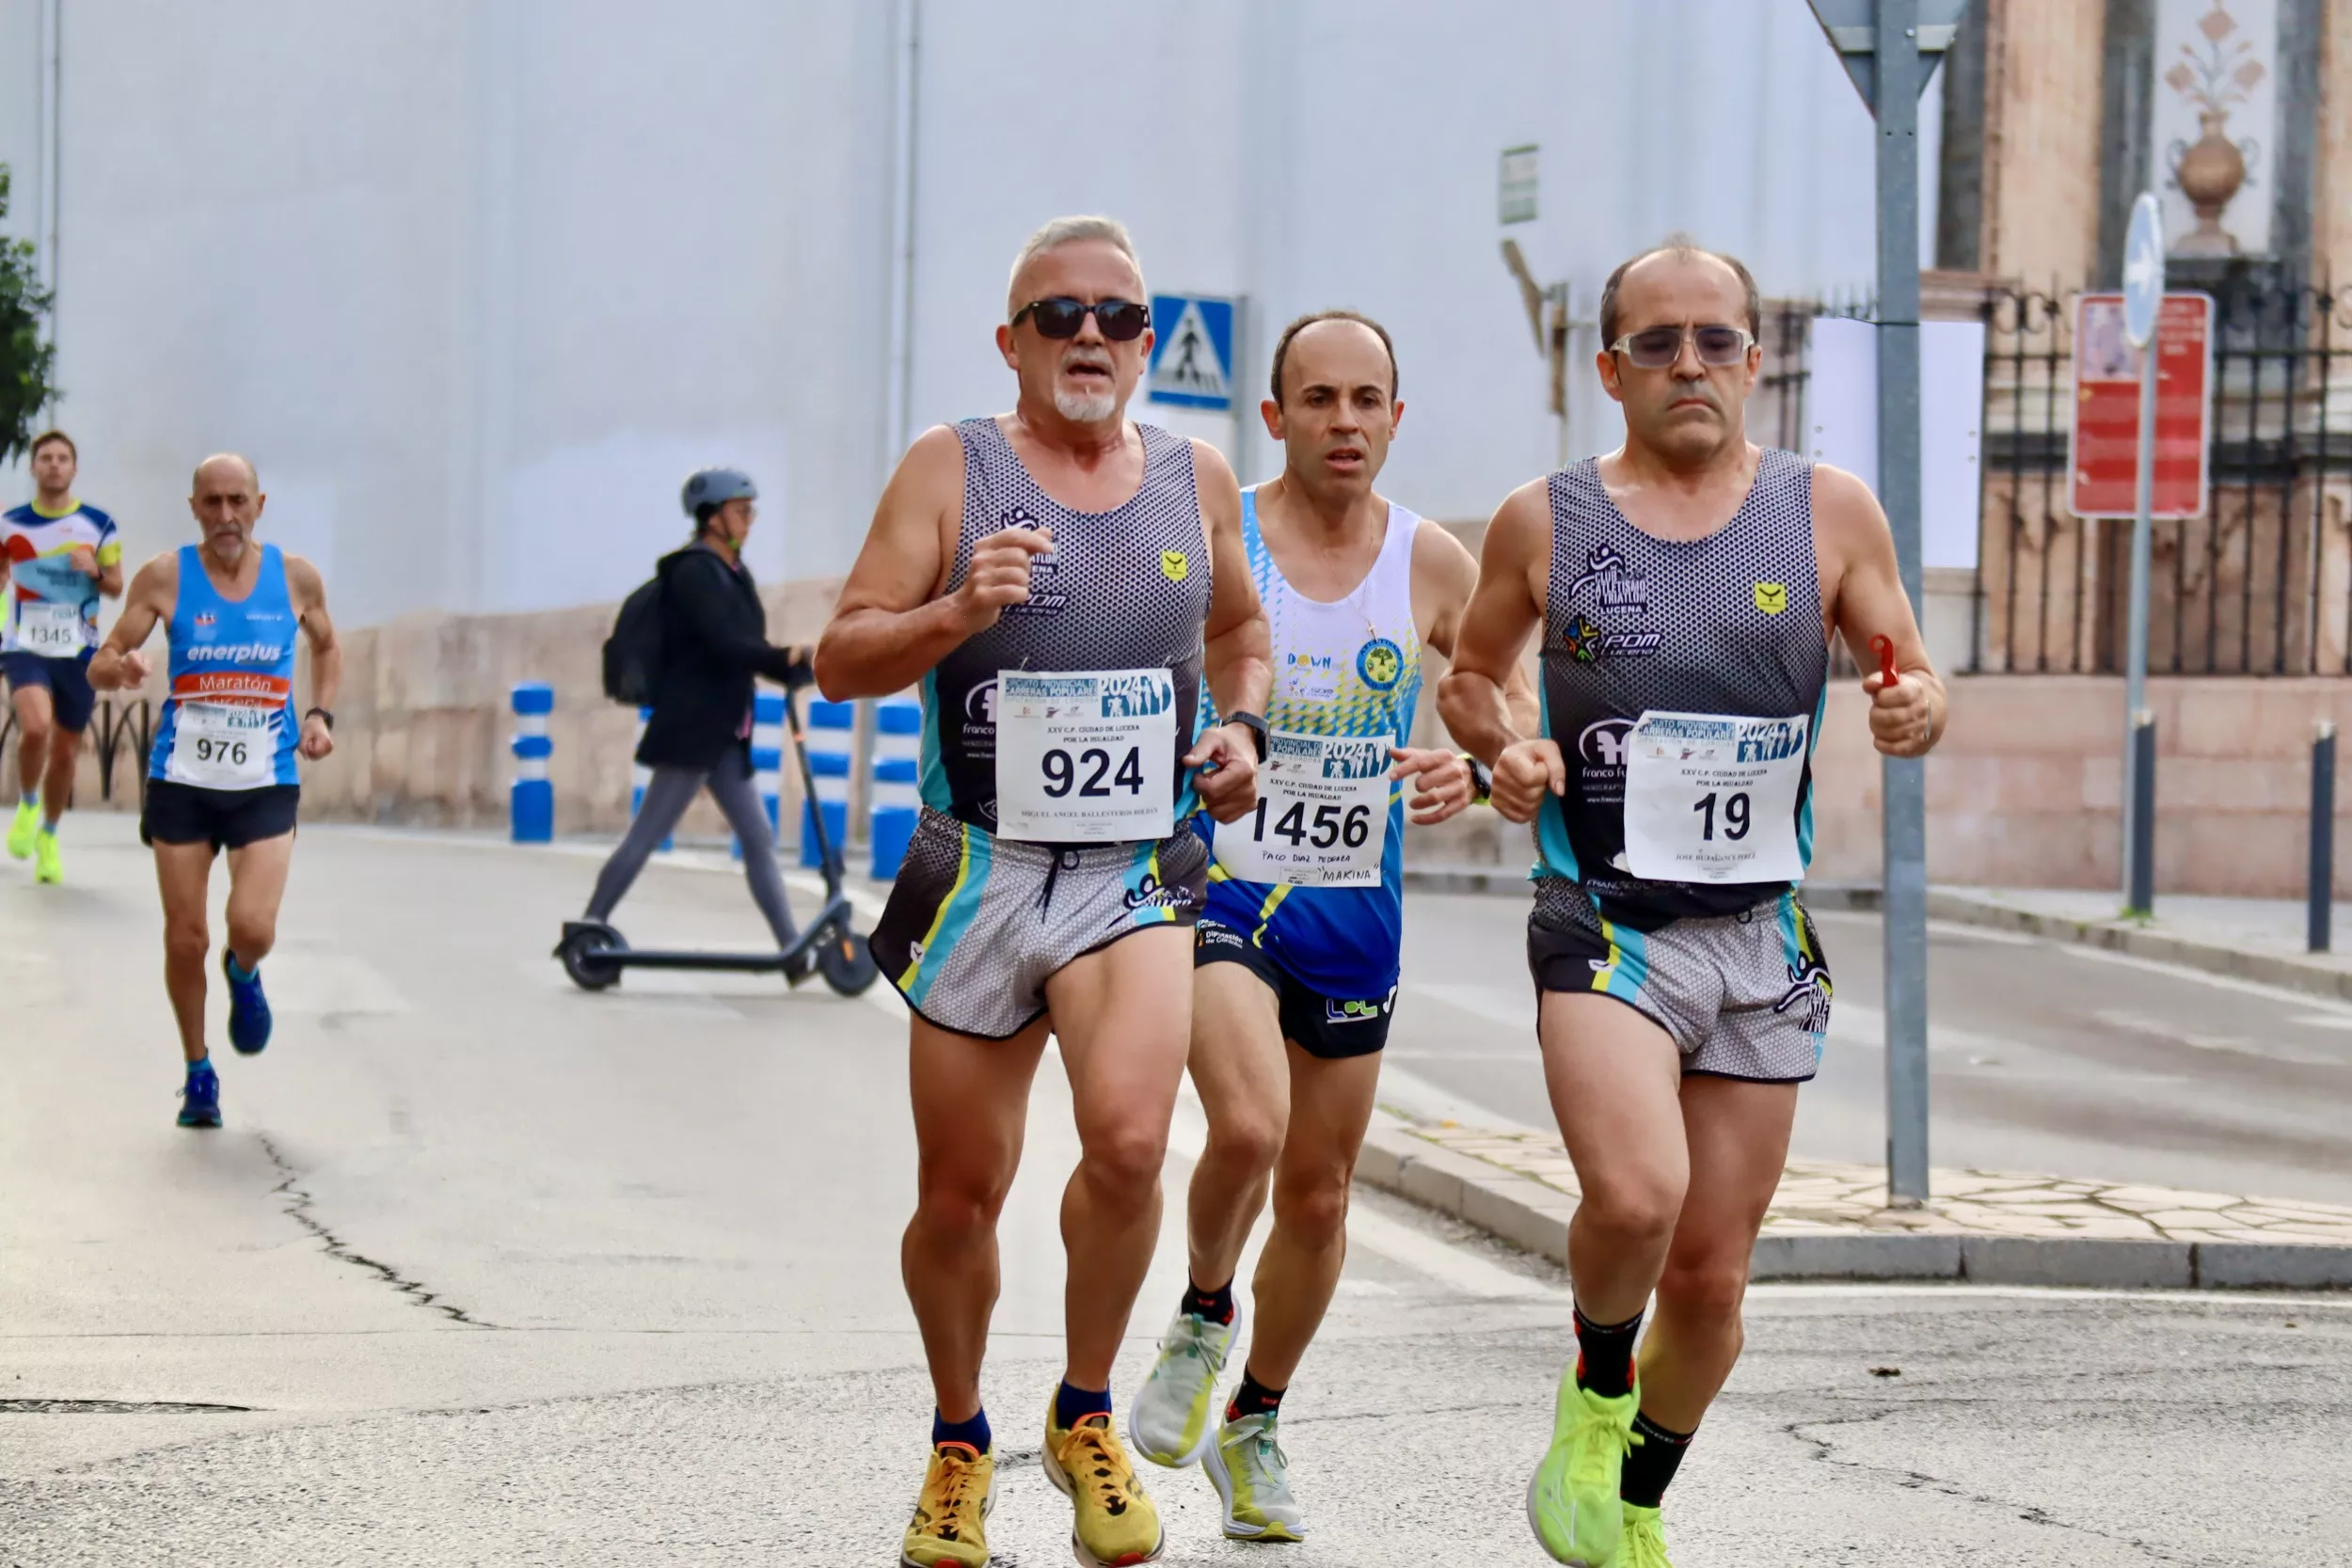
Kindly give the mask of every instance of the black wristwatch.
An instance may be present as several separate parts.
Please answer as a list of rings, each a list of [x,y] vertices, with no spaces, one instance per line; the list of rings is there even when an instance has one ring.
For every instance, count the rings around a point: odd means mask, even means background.
[[[334,715],[331,711],[320,706],[311,706],[304,715],[305,721],[312,716],[321,719],[331,735],[335,724]]]
[[[1256,760],[1263,762],[1267,754],[1267,725],[1261,716],[1244,710],[1227,716],[1225,722],[1229,724],[1239,724],[1250,731],[1254,743]]]
[[[1460,756],[1470,769],[1472,791],[1471,800],[1473,804],[1490,804],[1492,777],[1489,769],[1473,755],[1464,752]]]

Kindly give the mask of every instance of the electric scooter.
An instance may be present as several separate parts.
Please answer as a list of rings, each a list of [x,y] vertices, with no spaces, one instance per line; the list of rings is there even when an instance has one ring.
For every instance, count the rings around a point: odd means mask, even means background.
[[[866,939],[851,927],[851,907],[844,892],[845,870],[842,848],[832,840],[821,810],[811,810],[805,820],[818,838],[827,895],[822,909],[789,950],[771,953],[634,950],[613,927],[598,921],[566,921],[555,955],[574,983],[592,992],[612,987],[628,967],[780,974],[795,988],[814,970],[840,995],[856,996],[871,987],[880,974]],[[817,800],[814,780],[805,751],[803,727],[793,691],[786,691],[787,724],[808,801]]]

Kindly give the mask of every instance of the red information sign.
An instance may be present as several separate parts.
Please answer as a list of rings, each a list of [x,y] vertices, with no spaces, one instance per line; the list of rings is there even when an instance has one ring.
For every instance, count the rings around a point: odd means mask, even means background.
[[[2074,338],[2075,397],[2069,449],[2069,507],[2082,517],[2132,517],[2136,508],[2141,353],[2126,338],[2122,293],[2085,293],[2077,298]],[[2201,293],[2172,293],[2162,300],[2155,338],[2158,371],[2152,516],[2168,518],[2194,517],[2203,514],[2207,500],[2213,301]]]

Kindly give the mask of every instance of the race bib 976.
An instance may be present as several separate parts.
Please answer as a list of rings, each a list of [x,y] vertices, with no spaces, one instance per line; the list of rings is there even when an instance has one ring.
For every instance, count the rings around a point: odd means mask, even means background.
[[[278,726],[283,716],[281,709],[258,705],[184,701],[177,703],[172,747],[165,772],[171,781],[195,786],[227,791],[264,787],[275,781]]]
[[[1054,673],[1000,671],[996,686],[996,833],[1008,839],[1067,844],[1096,844],[1168,837],[1173,831],[1176,697],[1172,674],[1166,668],[1133,671]]]
[[[1627,868],[1643,879],[1705,883],[1795,882],[1805,871],[1796,831],[1796,804],[1807,759],[1808,716],[1766,719],[1646,711],[1628,736],[1625,746],[1624,838]]]
[[[1335,737],[1275,730],[1268,732],[1266,758],[1258,770],[1258,803],[1250,816],[1216,826],[1215,856],[1232,876],[1248,881],[1311,886],[1369,886],[1378,884],[1388,826],[1391,737]]]

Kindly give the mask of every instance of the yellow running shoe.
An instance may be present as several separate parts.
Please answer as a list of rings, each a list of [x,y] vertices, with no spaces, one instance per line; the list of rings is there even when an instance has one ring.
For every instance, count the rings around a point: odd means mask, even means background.
[[[45,828],[36,835],[36,880],[40,883],[58,884],[62,883],[62,871],[57,840],[55,832]]]
[[[44,823],[38,801],[28,798],[21,799],[6,841],[7,851],[13,858],[21,860],[27,858],[33,853],[36,836]]]
[[[1627,1503],[1623,1505],[1623,1534],[1617,1568],[1672,1568],[1664,1546],[1661,1510]]]
[[[985,1522],[993,1506],[993,1453],[977,1454],[961,1443],[946,1443],[933,1449],[922,1490],[902,1543],[901,1568],[986,1568],[990,1556],[985,1537]]]
[[[1054,1405],[1049,1402],[1042,1460],[1048,1481],[1073,1501],[1075,1512],[1073,1540],[1078,1560],[1091,1568],[1117,1568],[1153,1561],[1160,1556],[1166,1541],[1155,1508],[1142,1487],[1106,1413],[1087,1418],[1071,1429],[1058,1428]]]
[[[1579,1386],[1573,1359],[1562,1375],[1556,1398],[1554,1435],[1550,1446],[1529,1484],[1526,1506],[1530,1523],[1540,1544],[1557,1561],[1574,1568],[1617,1568],[1623,1521],[1620,1488],[1623,1459],[1641,1439],[1631,1429],[1638,1405],[1638,1388],[1614,1399],[1595,1395]]]

